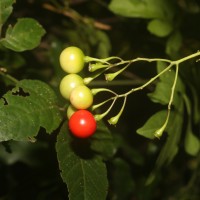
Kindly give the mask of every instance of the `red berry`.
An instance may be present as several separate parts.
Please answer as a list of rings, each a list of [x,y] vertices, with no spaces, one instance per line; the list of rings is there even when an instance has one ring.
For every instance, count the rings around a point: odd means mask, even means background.
[[[69,120],[69,128],[72,134],[77,137],[80,138],[86,138],[91,136],[95,133],[96,129],[96,121],[92,113],[87,110],[78,110],[73,114]]]

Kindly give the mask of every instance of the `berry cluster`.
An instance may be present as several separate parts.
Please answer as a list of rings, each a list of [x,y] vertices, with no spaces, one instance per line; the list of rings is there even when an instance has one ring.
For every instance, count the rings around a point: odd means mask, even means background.
[[[84,83],[82,77],[77,73],[81,72],[84,67],[85,61],[85,56],[81,49],[72,46],[66,48],[61,52],[60,57],[60,62],[61,68],[68,74],[63,77],[60,83],[60,87],[59,87],[61,95],[66,99],[70,101],[70,104],[67,110],[67,116],[69,120],[69,128],[72,134],[80,138],[86,138],[94,134],[96,130],[96,121],[92,113],[87,110],[92,105],[93,101],[93,95],[91,91]]]

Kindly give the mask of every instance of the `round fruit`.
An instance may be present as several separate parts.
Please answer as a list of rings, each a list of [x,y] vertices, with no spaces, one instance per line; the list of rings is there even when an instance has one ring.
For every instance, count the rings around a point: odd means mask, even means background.
[[[78,110],[71,105],[69,105],[67,111],[67,118],[70,119],[73,114]]]
[[[81,71],[83,69],[84,65],[84,60],[85,56],[81,49],[77,48],[79,47],[70,46],[72,47],[68,47],[63,50],[60,55],[60,63],[61,67],[65,72],[70,73],[77,73]]]
[[[75,74],[70,74],[68,75],[67,75],[62,79],[60,83],[60,87],[59,87],[61,95],[66,99],[69,99],[71,93],[74,88],[80,85],[83,85],[84,84],[83,80],[79,75]]]
[[[72,134],[77,137],[80,138],[86,138],[91,136],[95,133],[96,129],[96,121],[92,113],[87,110],[78,110],[72,115],[69,121],[69,128]]]
[[[75,87],[75,89],[73,89],[70,95],[70,101],[73,106],[77,109],[86,109],[90,107],[92,105],[93,101],[93,95],[90,89],[84,85],[80,85],[80,86]]]

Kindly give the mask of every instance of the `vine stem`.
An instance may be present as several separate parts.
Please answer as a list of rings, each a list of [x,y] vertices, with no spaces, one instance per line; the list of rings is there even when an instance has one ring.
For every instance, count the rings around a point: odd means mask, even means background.
[[[120,73],[115,72],[114,74],[106,74],[109,75],[113,75],[115,78],[115,73],[120,74],[121,71],[123,71],[131,64],[138,61],[155,62],[161,62],[168,63],[168,66],[148,81],[140,86],[135,88],[133,88],[127,92],[123,94],[115,94],[115,96],[108,99],[102,103],[97,106],[99,107],[111,100],[113,100],[113,101],[110,107],[106,112],[101,115],[103,117],[110,111],[114,104],[117,99],[122,97],[126,99],[130,94],[139,90],[142,90],[153,82],[163,74],[168,71],[174,66],[176,67],[174,80],[172,85],[170,97],[167,110],[167,114],[166,119],[161,128],[156,131],[155,133],[155,137],[161,138],[160,137],[162,134],[168,123],[169,118],[171,110],[171,106],[173,102],[176,84],[178,79],[179,68],[179,64],[180,64],[195,57],[200,56],[200,51],[180,59],[173,61],[168,59],[156,58],[138,58],[130,60],[120,60],[120,62],[112,64],[109,63],[109,66],[103,71],[106,71],[111,68],[114,67],[125,64],[127,65],[118,72]],[[104,63],[108,64],[108,60],[102,59],[102,63]],[[99,63],[99,59],[94,59],[93,61],[98,61]],[[93,58],[90,57],[91,62]],[[121,111],[120,114],[121,116]]]

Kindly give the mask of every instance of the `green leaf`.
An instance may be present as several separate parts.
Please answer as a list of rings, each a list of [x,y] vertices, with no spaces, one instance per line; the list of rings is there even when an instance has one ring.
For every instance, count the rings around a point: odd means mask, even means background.
[[[169,21],[157,19],[153,19],[155,20],[151,20],[148,24],[147,28],[149,32],[159,37],[165,37],[169,35],[172,31],[173,30],[173,26],[172,23],[169,22]]]
[[[124,0],[126,1],[118,0],[112,0],[109,5],[109,9],[114,13],[122,16],[129,17],[149,18],[155,18],[168,19],[172,19],[173,14],[174,16],[174,11],[173,6],[171,1],[159,0]]]
[[[172,34],[170,36],[167,41],[166,46],[166,50],[165,50],[168,55],[171,56],[171,57],[176,59],[177,58],[177,54],[181,46],[182,42],[182,36],[179,31],[177,31]]]
[[[80,140],[73,138],[69,133],[67,123],[64,124],[57,138],[56,149],[59,163],[59,167],[61,171],[61,175],[63,180],[67,185],[69,193],[69,200],[101,200],[106,199],[107,192],[108,186],[106,166],[102,160],[93,156],[91,151],[89,149],[89,143],[87,143],[87,140]]]
[[[98,30],[98,32],[96,29],[95,33],[96,43],[98,46],[97,45],[97,50],[96,57],[101,58],[105,58],[109,56],[110,55],[111,47],[112,49],[110,41],[106,33],[102,31]]]
[[[166,119],[167,113],[167,111],[163,110],[164,111],[160,111],[151,116],[141,128],[137,129],[137,133],[141,135],[150,139],[151,139],[155,138],[155,134],[158,129],[162,127]]]
[[[1,39],[0,42],[3,45],[7,48],[19,52],[27,50],[30,50],[38,46],[40,42],[41,38],[45,33],[45,31],[42,27],[36,20],[29,18],[20,18],[22,19],[18,19],[18,20],[14,27],[9,26],[6,32],[6,34],[5,38]]]
[[[157,82],[155,89],[153,92],[148,94],[148,95],[153,102],[162,104],[163,105],[167,105],[169,102],[171,96],[172,90],[171,91],[173,83],[174,82],[175,74],[174,70],[169,70],[171,71],[166,72],[159,77],[159,82]],[[182,94],[186,93],[185,92],[185,88],[183,83],[180,78],[179,76],[177,79],[174,96],[173,97],[172,105],[176,106],[174,107],[179,107],[179,102],[180,102],[182,98]],[[162,62],[157,62],[157,73],[159,73],[164,70],[167,66],[167,64]]]
[[[175,75],[175,71],[171,69],[172,70],[170,70],[167,72],[166,72],[159,77],[160,81],[161,81],[169,85],[172,85],[174,81]],[[177,80],[176,86],[175,90],[178,92],[183,93],[185,92],[185,87],[180,77],[180,75]],[[159,73],[164,70],[167,66],[167,64],[163,62],[157,62],[157,73]]]
[[[41,126],[46,129],[47,133],[50,133],[56,129],[59,125],[62,119],[59,110],[58,106],[57,97],[52,89],[46,84],[40,81],[34,80],[23,80],[18,82],[16,86],[13,90],[6,93],[0,100],[0,141],[15,140],[26,140],[37,135],[38,132]]]
[[[1,0],[0,3],[0,30],[1,28],[2,27],[4,23],[10,15],[11,14],[13,9],[12,4],[16,1],[12,0]]]
[[[185,151],[189,154],[193,156],[195,156],[199,153],[200,147],[200,140],[192,131],[191,124],[190,121],[187,127],[187,130],[185,139],[184,148],[185,146]]]
[[[113,157],[113,156],[116,152],[116,147],[114,143],[113,138],[110,131],[109,130],[106,126],[102,121],[99,121],[97,125],[97,129],[96,132],[91,139],[91,149],[97,153],[103,156],[103,159],[107,159]]]
[[[169,102],[171,94],[172,90],[171,92],[172,85],[170,83],[170,85],[166,83],[161,81],[156,84],[156,87],[154,92],[148,94],[148,95],[153,102],[162,104],[163,105],[167,105]],[[175,91],[173,100],[172,105],[176,105],[174,106],[177,107],[179,106],[179,104],[181,96],[176,92]]]
[[[122,200],[129,199],[130,195],[132,194],[135,187],[135,183],[133,178],[132,175],[132,170],[129,164],[124,160],[120,158],[115,158],[112,162],[113,165],[112,170],[112,178],[111,187],[113,194],[114,192],[115,199],[120,199]]]
[[[160,153],[156,162],[156,167],[159,168],[165,164],[169,164],[173,159],[177,153],[178,152],[179,144],[181,136],[183,123],[183,111],[184,113],[183,104],[183,100],[180,104],[179,110],[175,111],[172,111],[170,115],[170,119],[167,126],[166,130],[168,134],[168,136],[167,140],[162,148],[161,152]]]

